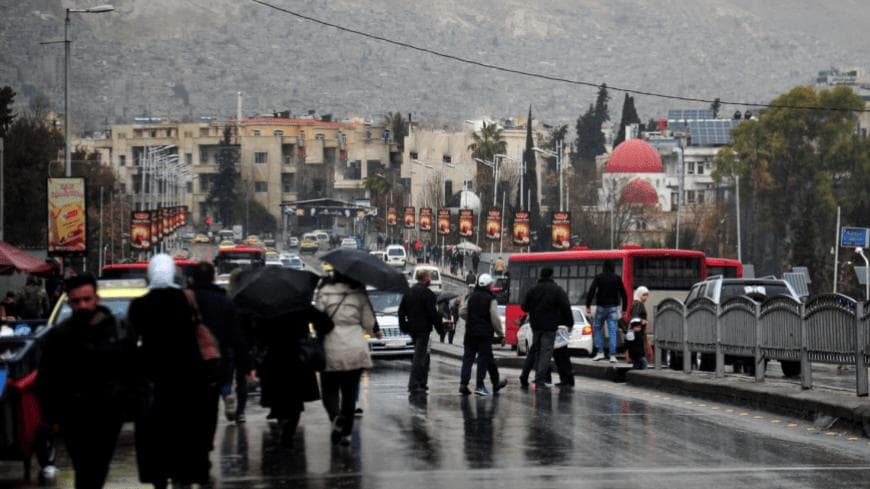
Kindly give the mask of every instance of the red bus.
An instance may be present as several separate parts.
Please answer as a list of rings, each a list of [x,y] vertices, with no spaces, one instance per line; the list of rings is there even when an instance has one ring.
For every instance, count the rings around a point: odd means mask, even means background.
[[[147,279],[147,272],[148,262],[133,262],[135,263],[112,264],[103,266],[100,275],[100,279],[107,280],[132,279]],[[183,259],[175,258],[176,267],[181,271],[182,278],[186,278],[198,262],[195,260]]]
[[[227,275],[237,268],[244,270],[248,270],[261,267],[265,265],[265,249],[241,246],[229,248],[222,248],[218,249],[214,262],[217,275]]]
[[[740,261],[733,259],[706,257],[705,261],[707,270],[707,277],[718,275],[721,275],[725,278],[743,278],[743,266]]]
[[[530,288],[537,282],[541,267],[551,267],[554,271],[554,281],[567,292],[571,304],[585,306],[586,293],[594,277],[602,271],[604,261],[609,260],[614,263],[617,274],[621,276],[627,297],[631,303],[635,287],[643,285],[650,289],[650,297],[646,304],[651,323],[654,307],[662,300],[669,297],[685,298],[692,285],[707,277],[705,254],[699,251],[666,249],[645,249],[627,245],[624,249],[610,250],[585,250],[516,254],[510,256],[508,265],[510,288],[506,312],[506,342],[516,346],[518,327],[516,320],[524,315],[520,307],[522,299]]]

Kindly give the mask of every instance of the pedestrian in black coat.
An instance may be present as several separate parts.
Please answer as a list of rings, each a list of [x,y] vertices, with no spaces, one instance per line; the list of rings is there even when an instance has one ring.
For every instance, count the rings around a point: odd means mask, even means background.
[[[410,335],[414,342],[415,347],[408,387],[409,392],[424,392],[428,389],[429,353],[428,349],[430,336],[433,328],[440,334],[443,330],[441,314],[437,310],[437,296],[428,288],[431,280],[428,270],[419,270],[416,277],[417,283],[406,293],[401,302],[398,311],[398,315],[400,330]]]
[[[170,479],[174,485],[208,483],[210,470],[209,453],[213,445],[209,415],[214,409],[215,392],[219,387],[205,365],[198,345],[194,312],[184,292],[174,282],[175,265],[170,255],[160,254],[152,258],[148,268],[149,293],[131,302],[128,313],[129,322],[140,342],[138,360],[142,383],[139,412],[136,418],[135,444],[140,481],[154,484],[156,489],[166,488]]]
[[[471,259],[472,261],[472,269],[475,274],[477,274],[480,260],[480,254],[476,252],[474,252]]]
[[[133,358],[135,344],[116,320],[110,310],[99,304],[96,281],[92,275],[84,274],[67,279],[65,287],[68,294],[68,301],[73,311],[72,316],[50,330],[44,337],[36,389],[46,424],[59,426],[75,471],[75,485],[77,489],[102,487],[106,479],[118,436],[125,417],[132,410]]]
[[[533,341],[530,352],[525,361],[520,379],[521,386],[528,385],[528,376],[531,369],[535,368],[535,382],[537,388],[544,388],[549,377],[550,367],[550,360],[554,352],[555,333],[559,325],[573,326],[573,318],[568,297],[564,290],[555,283],[552,278],[553,272],[552,268],[546,267],[541,270],[538,283],[528,291],[521,305],[522,310],[529,314],[530,326],[533,333]],[[561,379],[564,384],[568,379]]]

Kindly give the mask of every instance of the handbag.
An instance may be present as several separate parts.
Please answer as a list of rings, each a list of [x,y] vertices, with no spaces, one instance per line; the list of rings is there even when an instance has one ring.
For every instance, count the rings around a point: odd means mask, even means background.
[[[195,334],[200,355],[202,360],[207,362],[221,359],[218,341],[209,328],[204,323],[198,308],[195,296],[191,290],[183,290],[191,309],[192,320],[195,325]]]
[[[326,365],[326,357],[322,341],[313,334],[310,334],[299,340],[299,360],[303,367],[313,371],[319,372],[324,370]]]

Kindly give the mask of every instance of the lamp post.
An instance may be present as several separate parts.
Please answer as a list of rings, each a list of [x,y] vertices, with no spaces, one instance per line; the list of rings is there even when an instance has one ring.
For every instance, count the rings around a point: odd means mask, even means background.
[[[855,252],[860,255],[863,259],[865,263],[865,275],[864,279],[865,283],[865,301],[870,301],[870,262],[864,252],[862,247],[855,248]]]
[[[86,9],[66,9],[64,28],[64,100],[64,173],[65,177],[71,177],[71,163],[70,126],[71,119],[69,105],[69,94],[70,52],[69,28],[70,24],[70,13],[102,13],[114,11],[113,5],[100,5]]]
[[[676,153],[678,158],[678,190],[676,216],[676,224],[675,249],[680,249],[680,213],[684,190],[684,161],[683,148],[678,146],[673,148],[673,153]]]
[[[560,212],[564,211],[563,184],[564,178],[564,174],[562,160],[562,140],[556,140],[556,152],[553,151],[536,147],[532,147],[533,151],[544,154],[551,157],[555,157],[556,159],[557,170],[559,174],[559,210]]]

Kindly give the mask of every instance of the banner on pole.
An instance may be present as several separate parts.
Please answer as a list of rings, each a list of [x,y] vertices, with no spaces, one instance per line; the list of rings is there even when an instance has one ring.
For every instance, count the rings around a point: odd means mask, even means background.
[[[84,178],[47,178],[47,199],[48,237],[47,250],[49,255],[83,255],[87,252],[86,233],[86,191]]]
[[[160,231],[159,209],[155,209],[149,211],[151,226],[151,233],[150,238],[152,247],[156,247],[156,246],[160,241],[161,229]]]
[[[515,211],[514,216],[512,233],[513,239],[513,244],[521,246],[529,246],[530,242],[530,216],[528,211]]]
[[[411,206],[408,207],[405,207],[404,212],[404,217],[403,222],[406,229],[415,229],[416,215],[415,208]]]
[[[390,226],[396,226],[397,222],[397,211],[396,207],[389,207],[387,211],[387,225]]]
[[[552,239],[552,248],[564,250],[570,249],[571,230],[570,221],[570,212],[566,212],[554,211],[552,214],[552,231],[551,235]]]
[[[438,212],[438,220],[437,224],[438,234],[445,236],[450,234],[451,220],[450,211],[447,209],[439,209]]]
[[[131,214],[131,220],[130,243],[132,249],[143,250],[148,250],[151,245],[151,226],[150,213],[147,211],[133,211]]]
[[[469,238],[473,236],[474,224],[474,218],[472,209],[459,209],[459,236],[462,237]]]
[[[501,209],[492,209],[487,212],[486,227],[486,239],[492,241],[499,241],[501,236]]]
[[[419,222],[419,227],[420,231],[425,232],[431,232],[432,226],[432,208],[425,207],[420,209]]]

